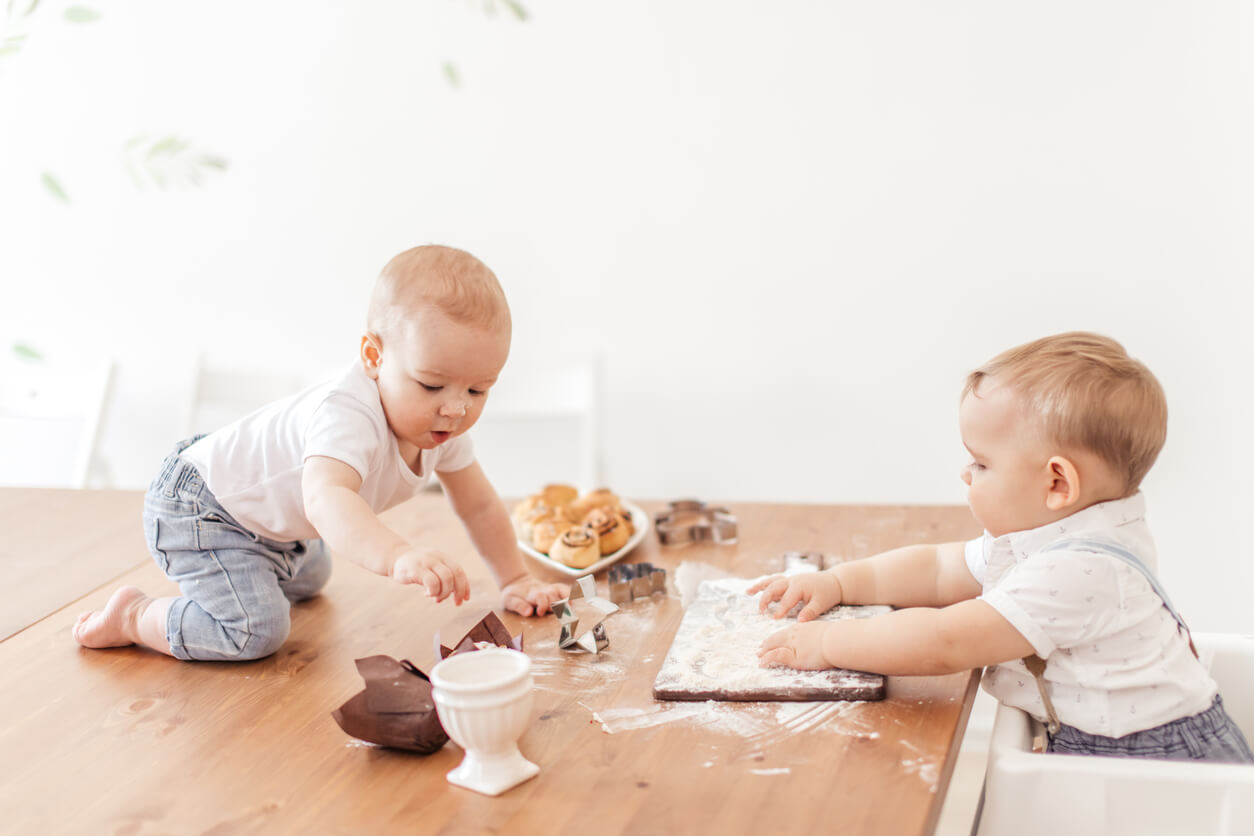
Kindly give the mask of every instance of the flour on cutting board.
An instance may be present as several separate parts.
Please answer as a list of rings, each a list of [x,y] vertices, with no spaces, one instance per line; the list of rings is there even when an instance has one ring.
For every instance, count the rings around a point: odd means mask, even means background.
[[[784,624],[758,615],[756,599],[743,593],[754,581],[730,578],[723,569],[699,562],[683,562],[674,571],[672,597],[653,596],[627,603],[605,621],[611,645],[598,655],[558,651],[555,633],[527,641],[537,689],[579,694],[575,702],[600,732],[608,735],[628,733],[669,725],[698,726],[721,737],[706,745],[703,754],[710,758],[704,765],[735,761],[756,764],[778,744],[815,730],[865,740],[880,740],[883,723],[877,703],[856,701],[725,702],[721,701],[656,701],[637,689],[623,690],[631,671],[655,664],[655,655],[637,652],[665,606],[673,606],[675,591],[688,605],[695,601],[702,581],[717,581],[739,590],[750,617],[764,620],[775,630]],[[901,740],[903,772],[936,787],[939,765],[906,740]],[[767,764],[750,769],[751,774],[768,777],[787,775],[788,769]],[[755,668],[757,641],[746,655]]]
[[[654,695],[659,699],[775,700],[882,699],[885,679],[879,675],[846,670],[800,671],[776,666],[760,667],[756,652],[770,634],[785,628],[788,623],[758,612],[758,597],[746,594],[754,579],[724,578],[700,581],[695,598],[686,609],[683,621],[654,684]],[[891,611],[888,606],[843,606],[829,611],[818,618],[823,621],[870,617]]]

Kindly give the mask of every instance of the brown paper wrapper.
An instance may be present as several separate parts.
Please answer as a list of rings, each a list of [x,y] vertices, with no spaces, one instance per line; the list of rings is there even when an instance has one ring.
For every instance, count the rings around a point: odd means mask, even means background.
[[[383,746],[426,754],[438,751],[449,739],[439,721],[427,675],[408,660],[397,660],[385,654],[355,659],[356,666],[365,683],[365,689],[332,712],[332,717],[345,732],[353,737]],[[438,633],[435,642],[439,659],[477,649],[478,642],[522,650],[522,634],[514,638],[497,615],[490,611],[451,649],[440,644]]]
[[[508,629],[495,612],[489,612],[474,626],[451,649],[440,642],[440,633],[435,635],[435,651],[440,660],[458,653],[476,649],[478,643],[487,643],[497,646],[509,648],[523,652],[523,637],[521,633],[517,636],[511,636]]]

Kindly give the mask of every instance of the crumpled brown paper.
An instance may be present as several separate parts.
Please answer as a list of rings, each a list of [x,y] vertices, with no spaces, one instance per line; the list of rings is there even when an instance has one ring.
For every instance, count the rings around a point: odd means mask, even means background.
[[[408,660],[397,660],[384,654],[354,660],[366,688],[331,713],[332,717],[345,732],[356,738],[383,746],[428,754],[441,749],[449,739],[439,721],[427,675]],[[437,654],[440,659],[459,653],[476,650],[479,643],[486,643],[522,651],[522,635],[510,636],[508,629],[494,612],[489,612],[451,649],[441,644],[437,633],[435,640]]]

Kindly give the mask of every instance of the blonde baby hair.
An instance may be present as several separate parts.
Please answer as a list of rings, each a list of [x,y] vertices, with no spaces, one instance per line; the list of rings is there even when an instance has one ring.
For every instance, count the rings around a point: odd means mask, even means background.
[[[968,375],[962,395],[978,394],[978,386],[988,377],[1013,388],[1029,412],[1038,418],[1047,437],[1064,448],[1081,448],[1098,456],[1122,477],[1125,497],[1135,492],[1165,443],[1168,406],[1160,383],[1144,364],[1130,357],[1120,343],[1100,334],[1078,331],[1052,335],[1006,350]]]
[[[425,306],[432,306],[459,323],[493,327],[510,328],[510,313],[505,295],[494,273],[476,257],[460,249],[437,245],[422,245],[402,252],[391,259],[380,273],[373,290],[367,315],[367,329],[386,339],[417,310]]]

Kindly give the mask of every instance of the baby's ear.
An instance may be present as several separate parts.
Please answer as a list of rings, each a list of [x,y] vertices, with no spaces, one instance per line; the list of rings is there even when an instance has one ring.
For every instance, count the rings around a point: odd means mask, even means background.
[[[1046,506],[1050,511],[1062,511],[1074,505],[1080,500],[1080,489],[1078,469],[1070,459],[1062,456],[1052,456],[1047,463],[1047,484],[1045,500]]]
[[[382,344],[378,335],[368,331],[361,339],[360,350],[360,359],[367,375],[373,379],[377,379],[379,366],[381,361]]]

